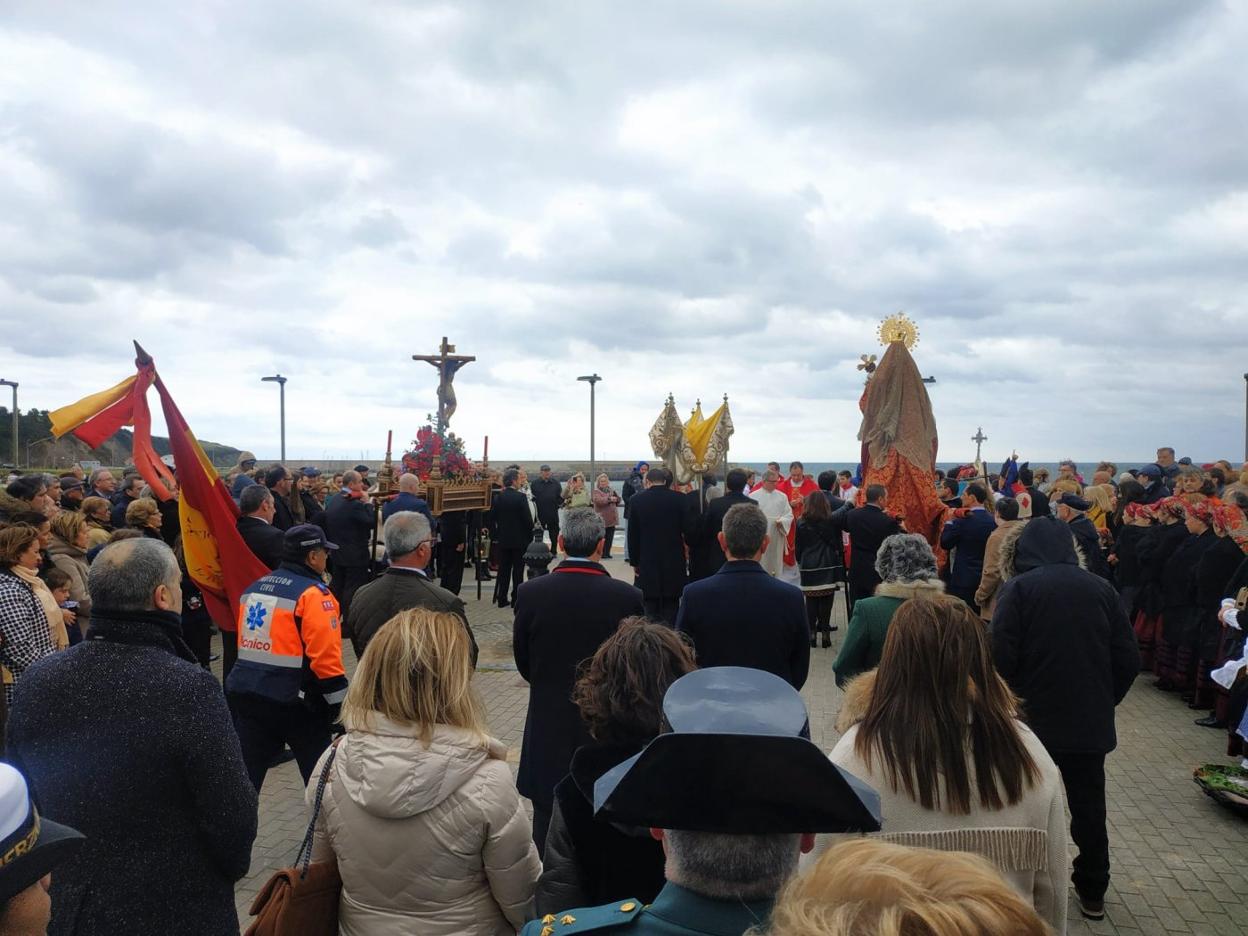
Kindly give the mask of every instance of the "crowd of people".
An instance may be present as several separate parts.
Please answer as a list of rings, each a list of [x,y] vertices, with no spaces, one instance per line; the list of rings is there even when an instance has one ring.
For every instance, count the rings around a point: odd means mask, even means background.
[[[936,542],[908,530],[881,485],[858,486],[852,473],[733,469],[696,490],[641,462],[617,495],[605,475],[559,482],[545,465],[531,483],[518,465],[498,473],[492,510],[476,517],[432,514],[411,474],[378,512],[365,465],[333,477],[315,468],[259,467],[249,452],[223,477],[238,506],[240,539],[268,571],[243,593],[235,619],[213,622],[182,558],[176,496],[157,498],[137,474],[102,470],[10,476],[0,498],[0,658],[4,687],[0,827],[28,844],[0,864],[0,933],[51,933],[235,932],[234,886],[250,865],[260,791],[273,764],[293,757],[307,789],[312,861],[336,864],[341,880],[338,920],[341,933],[551,934],[623,927],[640,933],[963,934],[1066,932],[1068,880],[1084,917],[1102,918],[1111,865],[1106,830],[1105,756],[1116,747],[1114,711],[1143,667],[1202,715],[1196,724],[1228,731],[1228,754],[1248,743],[1248,666],[1238,614],[1248,602],[1248,466],[1186,464],[1160,448],[1156,462],[1126,473],[1104,462],[1086,479],[1068,462],[1051,478],[1012,457],[994,474],[972,465],[934,478],[949,515]],[[530,692],[515,780],[474,685],[478,646],[460,590],[475,522],[493,539],[494,602],[514,610],[512,653]],[[816,649],[830,649],[836,599],[844,596],[848,625],[831,667],[844,693],[835,748],[817,750],[801,695]],[[560,562],[525,582],[524,551],[543,530]],[[621,516],[631,583],[607,569]],[[210,672],[214,631],[221,630],[222,682]],[[359,661],[349,674],[344,639]]]

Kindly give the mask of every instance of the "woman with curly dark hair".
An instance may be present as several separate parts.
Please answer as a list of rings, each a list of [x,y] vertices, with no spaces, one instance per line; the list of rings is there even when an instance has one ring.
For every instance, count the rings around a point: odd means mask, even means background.
[[[576,750],[567,776],[556,786],[553,812],[545,844],[544,869],[534,897],[538,916],[570,907],[594,906],[627,894],[649,903],[664,885],[664,855],[662,847],[644,828],[625,828],[593,818],[594,783],[607,771],[636,754],[662,730],[662,700],[670,684],[696,668],[693,650],[673,628],[637,617],[627,618],[583,666],[572,696],[594,741]]]

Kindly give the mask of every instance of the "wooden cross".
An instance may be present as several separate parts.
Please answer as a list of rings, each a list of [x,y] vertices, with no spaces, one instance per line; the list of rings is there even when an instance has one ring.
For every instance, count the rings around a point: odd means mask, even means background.
[[[411,359],[431,363],[439,372],[437,431],[440,433],[445,430],[457,406],[452,383],[455,373],[464,365],[476,360],[475,356],[459,355],[455,353],[455,346],[448,343],[447,337],[443,336],[438,355],[413,355]]]
[[[989,439],[982,433],[982,427],[978,427],[976,436],[973,436],[971,440],[977,442],[977,448],[976,463],[978,464],[981,460],[981,455],[982,443]]]

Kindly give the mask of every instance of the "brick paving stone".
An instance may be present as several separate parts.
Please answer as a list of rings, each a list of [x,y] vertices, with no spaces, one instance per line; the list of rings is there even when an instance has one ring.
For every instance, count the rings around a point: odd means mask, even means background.
[[[1175,696],[1152,688],[1150,676],[1142,674],[1118,711],[1119,748],[1107,759],[1107,809],[1113,867],[1105,922],[1083,921],[1072,893],[1069,900],[1070,934],[1108,934],[1112,936],[1179,936],[1183,934],[1239,934],[1248,930],[1248,910],[1242,903],[1244,867],[1248,867],[1248,824],[1205,797],[1191,779],[1193,768],[1204,762],[1224,762],[1225,734],[1193,726],[1193,714]],[[511,653],[511,612],[489,604],[492,582],[483,583],[483,601],[479,601],[469,572],[462,596],[482,651],[475,683],[488,709],[493,734],[509,745],[512,770],[516,769],[528,698],[527,684],[516,674]],[[245,921],[251,900],[274,870],[291,863],[307,822],[302,783],[293,761],[270,770],[260,799],[260,828],[249,873],[235,888],[240,919]],[[839,737],[833,726],[842,699],[830,669],[846,626],[844,604],[837,605],[833,623],[840,625],[831,649],[813,651],[809,681],[801,692],[810,713],[812,740],[829,751]],[[625,577],[627,567],[618,559],[606,564],[617,577]],[[348,644],[343,646],[349,674],[356,663]]]

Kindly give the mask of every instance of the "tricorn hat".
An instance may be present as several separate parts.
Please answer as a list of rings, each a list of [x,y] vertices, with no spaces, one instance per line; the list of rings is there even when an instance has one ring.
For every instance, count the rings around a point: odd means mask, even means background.
[[[656,737],[639,754],[614,767],[595,782],[594,793],[595,816],[626,825],[733,834],[835,832],[874,832],[881,828],[879,795],[870,787],[842,769],[804,735],[808,721],[803,699],[793,687],[772,673],[741,667],[712,667],[691,672],[671,684],[663,699],[663,716],[671,730]]]

